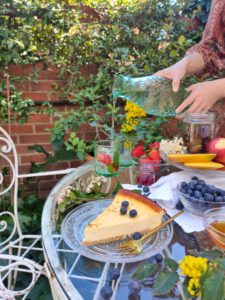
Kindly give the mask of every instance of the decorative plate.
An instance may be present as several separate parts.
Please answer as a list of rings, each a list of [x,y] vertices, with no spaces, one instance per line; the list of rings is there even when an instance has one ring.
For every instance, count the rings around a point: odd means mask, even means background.
[[[84,256],[98,261],[105,262],[116,262],[121,263],[134,262],[138,261],[143,260],[163,250],[170,242],[172,238],[173,234],[173,227],[170,223],[164,227],[156,233],[149,237],[144,240],[144,244],[143,251],[139,254],[135,255],[131,255],[125,254],[118,250],[117,251],[117,246],[130,239],[130,238],[122,240],[99,244],[97,245],[84,246],[82,243],[84,230],[87,225],[102,212],[105,208],[109,206],[112,201],[108,199],[106,200],[98,200],[90,202],[80,206],[69,213],[62,222],[61,231],[63,239],[70,248]]]

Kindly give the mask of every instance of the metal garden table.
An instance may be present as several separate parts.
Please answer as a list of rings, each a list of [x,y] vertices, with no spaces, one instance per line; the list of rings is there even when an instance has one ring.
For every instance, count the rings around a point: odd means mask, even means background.
[[[54,299],[70,299],[75,300],[80,299],[89,300],[96,299],[101,299],[100,290],[105,283],[108,271],[113,266],[120,268],[121,276],[115,283],[113,287],[114,294],[111,299],[124,300],[141,299],[145,300],[152,299],[182,299],[182,295],[180,294],[179,287],[168,295],[161,297],[152,295],[152,283],[150,279],[145,281],[139,296],[135,298],[132,294],[129,294],[128,284],[132,276],[138,265],[143,264],[143,261],[131,263],[108,263],[101,262],[85,257],[69,248],[62,238],[60,228],[56,221],[56,205],[61,191],[70,185],[84,177],[94,173],[94,165],[91,163],[87,163],[76,169],[71,173],[62,178],[60,182],[52,190],[45,204],[42,217],[42,231],[43,245],[46,262],[52,275],[52,279],[50,281],[52,292]],[[168,256],[178,260],[182,259],[189,249],[199,249],[201,244],[204,249],[204,246],[194,235],[185,235],[179,227],[175,224],[173,237],[168,246],[160,253],[164,256]],[[121,171],[119,175],[119,179],[121,183],[133,183],[132,166]],[[176,171],[173,167],[167,164],[163,168],[162,174],[164,175]],[[116,179],[108,180],[107,190],[112,189]]]

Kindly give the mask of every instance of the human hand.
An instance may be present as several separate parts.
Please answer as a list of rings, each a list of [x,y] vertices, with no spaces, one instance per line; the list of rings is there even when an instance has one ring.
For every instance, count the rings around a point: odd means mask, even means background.
[[[225,79],[219,79],[221,80],[208,81],[191,85],[191,86],[186,89],[187,92],[190,92],[190,94],[177,109],[175,113],[179,113],[181,112],[189,106],[190,106],[188,110],[187,111],[191,113],[202,112],[204,113],[208,111],[216,102],[224,97],[225,97]]]
[[[186,58],[184,58],[175,64],[169,67],[159,71],[154,74],[154,75],[164,77],[169,79],[172,80],[172,89],[175,93],[176,92],[179,90],[180,86],[180,80],[184,78],[187,73],[187,62]]]

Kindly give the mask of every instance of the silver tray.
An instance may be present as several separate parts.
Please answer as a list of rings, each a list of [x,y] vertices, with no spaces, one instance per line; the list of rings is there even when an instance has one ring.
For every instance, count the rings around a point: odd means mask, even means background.
[[[126,241],[130,239],[130,238],[123,240],[115,241],[96,245],[84,246],[82,243],[83,239],[83,235],[85,227],[102,212],[105,208],[109,206],[112,200],[108,199],[106,200],[98,200],[90,202],[80,206],[69,213],[65,218],[62,223],[61,229],[62,237],[65,242],[70,248],[84,256],[98,261],[105,262],[112,262],[125,263],[136,262],[147,258],[163,250],[170,242],[173,236],[173,228],[172,224],[168,224],[156,233],[151,236],[143,241],[144,245],[143,250],[140,254],[135,255],[131,255],[125,254],[118,250],[117,251],[117,246]]]

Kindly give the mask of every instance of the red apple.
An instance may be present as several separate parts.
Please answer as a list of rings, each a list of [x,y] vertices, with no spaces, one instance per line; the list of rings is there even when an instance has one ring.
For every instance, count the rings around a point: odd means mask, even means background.
[[[222,164],[225,164],[225,138],[221,138],[219,137],[212,140],[208,143],[208,147],[207,148],[208,153],[212,153],[217,155],[216,156],[214,160],[215,161]]]

